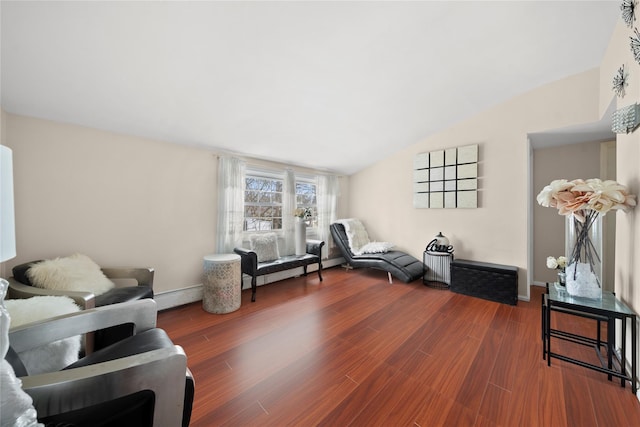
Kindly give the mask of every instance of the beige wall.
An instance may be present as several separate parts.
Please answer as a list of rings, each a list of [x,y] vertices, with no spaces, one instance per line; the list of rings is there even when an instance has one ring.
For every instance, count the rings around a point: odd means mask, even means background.
[[[527,134],[583,123],[590,123],[599,120],[599,73],[596,69],[553,83],[511,100],[436,135],[430,137],[352,176],[350,182],[350,211],[352,216],[361,218],[375,238],[393,242],[420,259],[427,243],[440,231],[451,239],[456,257],[518,266],[519,270],[519,297],[529,297],[527,278],[529,206],[536,199],[530,193],[528,163],[529,152]],[[479,143],[479,207],[475,209],[414,209],[412,203],[412,168],[414,156],[420,152]]]
[[[558,179],[566,179],[570,180],[578,178],[584,179],[601,177],[600,170],[600,142],[591,142],[538,149],[534,150],[533,163],[533,187],[535,195],[553,180]],[[545,264],[547,256],[557,257],[564,254],[565,248],[564,236],[565,232],[565,217],[558,214],[556,209],[546,208],[535,203],[533,212],[534,216],[533,227],[533,246],[534,250],[533,265],[533,282],[552,282],[557,280],[557,271],[548,269]]]
[[[17,257],[9,262],[10,266],[30,260],[63,256],[76,252],[86,253],[101,265],[116,266],[120,265],[149,266],[156,268],[155,290],[159,292],[200,283],[202,255],[213,252],[216,215],[215,203],[216,157],[211,153],[194,148],[152,141],[85,128],[8,114],[6,125],[6,143],[14,150],[14,176],[16,215]]]
[[[150,266],[156,269],[155,289],[158,293],[201,284],[202,256],[215,251],[217,155],[209,150],[150,140],[6,113],[3,117],[3,142],[14,150],[14,168],[17,246],[17,257],[5,263],[5,275],[14,265],[31,260],[64,256],[76,252],[86,253],[101,265],[117,266],[121,265]],[[348,176],[340,179],[342,189],[341,200],[348,197]],[[269,162],[256,162],[265,166],[283,167]],[[340,206],[346,206],[345,201],[339,201]]]
[[[640,277],[637,272],[640,265],[640,212],[637,208],[628,213],[616,212],[616,259],[615,282],[616,294],[633,308],[636,312],[640,312]],[[617,100],[617,108],[640,102],[640,68],[630,52],[628,39],[632,32],[620,22],[613,35],[604,60],[602,64],[601,88],[610,88],[610,82],[617,69],[623,64],[629,73],[629,86],[625,97]],[[628,186],[633,194],[640,195],[640,129],[630,134],[621,134],[617,136],[616,152],[617,162],[617,181]]]
[[[6,114],[4,110],[0,109],[0,145],[7,145],[5,142],[6,138],[5,137],[5,132]],[[8,277],[6,265],[8,263],[0,263],[0,278],[4,278]]]

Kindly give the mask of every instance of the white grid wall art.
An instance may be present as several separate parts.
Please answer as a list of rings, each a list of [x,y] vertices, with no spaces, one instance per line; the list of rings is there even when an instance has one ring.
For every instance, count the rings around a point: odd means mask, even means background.
[[[478,144],[464,146],[417,154],[414,161],[413,180],[414,208],[477,208],[478,172]]]

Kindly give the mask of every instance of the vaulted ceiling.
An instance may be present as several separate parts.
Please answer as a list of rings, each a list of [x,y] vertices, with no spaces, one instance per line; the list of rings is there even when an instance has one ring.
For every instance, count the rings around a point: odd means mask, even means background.
[[[63,2],[1,1],[1,100],[4,111],[166,141],[208,147],[216,150],[350,174],[500,102],[550,82],[599,66],[620,12],[619,2],[609,1],[439,1],[321,1],[277,2],[163,1]]]

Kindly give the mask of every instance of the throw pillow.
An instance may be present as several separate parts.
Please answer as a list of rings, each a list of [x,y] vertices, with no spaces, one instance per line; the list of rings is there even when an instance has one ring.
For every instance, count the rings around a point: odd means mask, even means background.
[[[389,251],[395,244],[388,242],[371,242],[366,244],[362,247],[360,249],[357,253],[353,252],[357,255],[368,253],[385,253]]]
[[[277,235],[274,233],[267,233],[263,234],[250,235],[250,249],[255,252],[257,255],[258,262],[266,262],[275,260],[279,258],[279,254],[277,242]]]
[[[81,343],[79,335],[48,343],[48,344],[19,353],[20,359],[30,375],[59,371],[78,360]],[[80,310],[71,298],[63,296],[38,296],[26,299],[13,299],[5,300],[5,306],[11,318],[10,327],[14,327],[70,313],[76,312]]]
[[[68,257],[46,260],[33,265],[27,272],[27,276],[34,286],[46,289],[56,290],[79,291],[90,292],[96,295],[100,295],[115,287],[115,284],[106,277],[102,272],[98,264],[85,255],[79,254],[75,254]]]

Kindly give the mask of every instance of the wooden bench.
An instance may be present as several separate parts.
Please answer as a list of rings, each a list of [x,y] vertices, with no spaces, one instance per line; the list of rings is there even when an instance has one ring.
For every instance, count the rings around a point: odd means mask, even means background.
[[[322,260],[321,252],[325,242],[318,240],[306,240],[306,254],[299,256],[294,255],[281,257],[272,261],[262,262],[258,262],[257,255],[254,251],[245,248],[235,247],[234,252],[241,256],[241,267],[242,273],[251,276],[252,297],[250,301],[255,302],[257,285],[256,280],[258,276],[264,275],[287,270],[299,267],[303,267],[303,274],[307,276],[307,266],[311,264],[318,264],[318,278],[322,281]]]

